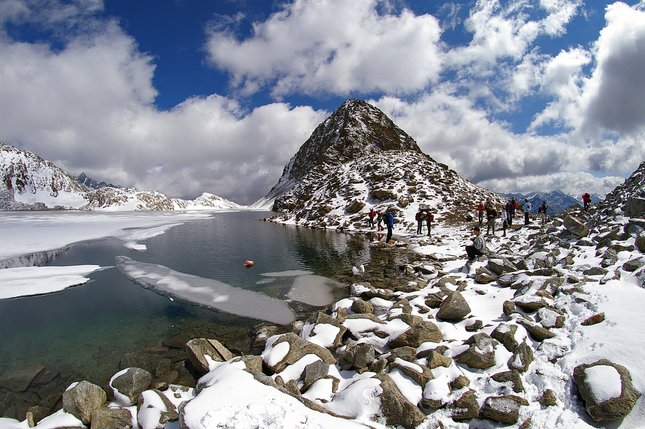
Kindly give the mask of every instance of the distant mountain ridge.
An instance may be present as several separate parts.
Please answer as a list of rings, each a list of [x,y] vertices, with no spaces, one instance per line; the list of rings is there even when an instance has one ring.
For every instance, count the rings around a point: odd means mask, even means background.
[[[582,198],[573,196],[560,190],[554,190],[556,191],[544,192],[516,193],[510,193],[502,194],[508,199],[514,198],[519,202],[523,202],[525,198],[531,203],[532,209],[531,213],[537,213],[538,207],[545,201],[547,205],[547,213],[549,216],[558,215],[564,212],[571,207],[577,205],[582,206]],[[596,204],[602,200],[598,195],[592,194],[591,196],[593,204]]]
[[[444,219],[462,219],[474,213],[477,202],[489,198],[499,207],[504,203],[504,197],[470,182],[445,165],[437,162],[421,151],[416,142],[380,110],[362,100],[347,100],[329,117],[319,125],[286,165],[279,180],[261,202],[265,203],[273,201],[272,210],[282,213],[274,220],[301,224],[313,227],[337,227],[362,221],[371,207],[381,211],[391,209],[398,213],[399,220],[414,218],[408,213],[421,207],[429,209]]]
[[[135,189],[117,187],[93,180],[83,173],[77,179],[57,166],[28,151],[21,150],[0,141],[0,176],[3,180],[0,184],[0,210],[47,210],[51,209],[108,210],[191,210],[214,209],[235,209],[243,207],[216,195],[205,193],[193,200],[187,200],[169,197],[159,192],[149,191],[139,191]]]

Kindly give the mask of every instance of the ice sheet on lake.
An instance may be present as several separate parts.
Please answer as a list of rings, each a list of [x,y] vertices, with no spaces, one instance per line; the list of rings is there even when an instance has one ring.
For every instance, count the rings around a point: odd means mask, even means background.
[[[295,278],[292,286],[286,296],[296,301],[315,306],[323,306],[331,304],[334,300],[332,292],[333,288],[342,286],[341,284],[331,279],[322,276],[314,275],[303,275]]]
[[[288,271],[262,273],[261,275],[267,277],[293,277],[313,274],[314,273],[310,271],[300,270],[286,270]]]
[[[233,314],[267,321],[279,324],[287,324],[295,321],[295,315],[287,303],[278,299],[256,292],[234,287],[222,282],[172,270],[165,266],[154,264],[139,262],[125,256],[117,256],[115,259],[117,268],[126,276],[135,282],[143,286],[148,287],[161,294]]]
[[[15,298],[15,297],[37,295],[57,292],[69,287],[86,283],[90,279],[84,276],[102,268],[100,265],[80,265],[78,266],[59,266],[37,267],[24,267],[0,269],[0,299]]]

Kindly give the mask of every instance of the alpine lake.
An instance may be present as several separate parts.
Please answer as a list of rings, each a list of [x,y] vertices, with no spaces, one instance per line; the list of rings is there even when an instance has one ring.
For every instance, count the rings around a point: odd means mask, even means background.
[[[201,337],[217,339],[237,354],[252,352],[255,330],[263,321],[208,308],[158,293],[131,280],[115,267],[115,258],[121,255],[143,263],[162,265],[178,272],[210,279],[286,301],[298,319],[303,319],[321,308],[288,298],[294,278],[278,274],[303,271],[334,280],[338,285],[330,289],[335,301],[348,295],[353,267],[370,261],[370,243],[364,236],[271,223],[263,220],[270,212],[243,211],[215,213],[210,217],[191,221],[172,227],[163,234],[141,241],[148,249],[141,252],[124,247],[122,241],[112,238],[77,243],[52,253],[50,265],[65,266],[95,264],[106,268],[88,275],[90,282],[55,293],[0,300],[0,375],[36,366],[45,366],[46,382],[55,386],[53,395],[59,395],[70,382],[85,380],[104,386],[119,369],[136,364],[143,354],[167,349],[164,345]],[[12,393],[0,388],[0,404]],[[244,260],[254,260],[253,268],[244,268]],[[33,392],[35,402],[42,393]],[[266,273],[278,273],[272,279]]]

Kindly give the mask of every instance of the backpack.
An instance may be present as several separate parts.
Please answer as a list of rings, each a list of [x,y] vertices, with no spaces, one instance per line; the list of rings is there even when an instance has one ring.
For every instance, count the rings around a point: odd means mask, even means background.
[[[428,213],[427,218],[428,221],[430,222],[434,221],[434,215],[432,213]]]

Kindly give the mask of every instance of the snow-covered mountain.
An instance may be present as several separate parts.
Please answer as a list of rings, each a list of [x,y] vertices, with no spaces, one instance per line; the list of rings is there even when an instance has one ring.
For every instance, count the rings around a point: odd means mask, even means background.
[[[532,213],[537,213],[538,207],[545,201],[547,205],[547,214],[550,216],[561,214],[569,208],[576,205],[581,206],[582,202],[581,196],[577,197],[566,193],[560,190],[545,192],[517,193],[512,193],[502,194],[508,199],[514,198],[519,202],[523,202],[525,198],[531,203],[532,209]],[[596,204],[602,200],[597,194],[591,194],[592,204]]]
[[[77,181],[86,186],[87,188],[95,190],[106,187],[121,188],[121,186],[110,184],[103,181],[99,182],[96,180],[88,176],[83,172],[77,177]]]
[[[207,192],[194,200],[186,200],[167,196],[159,192],[149,191],[141,191],[131,188],[116,187],[95,181],[83,173],[79,177],[84,183],[50,162],[33,153],[15,148],[0,141],[0,174],[2,178],[0,185],[0,210],[37,210],[60,209],[101,210],[192,210],[237,209],[242,207],[238,204]]]
[[[312,134],[286,166],[278,182],[258,204],[273,201],[272,210],[282,213],[275,219],[282,222],[291,222],[313,227],[334,227],[342,225],[349,228],[355,223],[364,220],[367,212],[373,207],[377,210],[395,209],[398,220],[414,218],[409,212],[414,212],[421,206],[425,206],[443,218],[462,219],[473,215],[478,202],[490,197],[500,208],[504,201],[502,196],[473,184],[445,165],[437,162],[422,152],[414,140],[396,125],[379,109],[363,101],[354,99],[347,101],[314,130]]]

